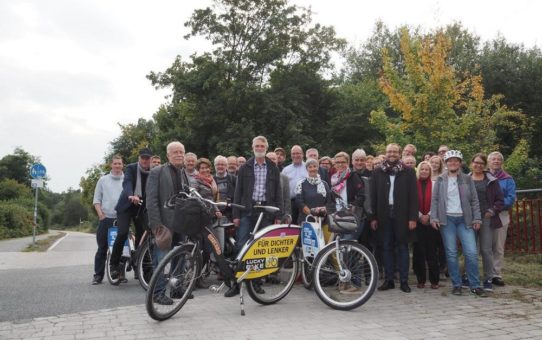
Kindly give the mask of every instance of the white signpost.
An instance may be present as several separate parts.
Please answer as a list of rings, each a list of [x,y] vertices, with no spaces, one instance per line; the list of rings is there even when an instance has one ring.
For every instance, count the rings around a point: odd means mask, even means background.
[[[40,163],[36,163],[31,166],[30,172],[30,176],[33,178],[31,184],[32,188],[35,188],[35,201],[34,214],[33,237],[33,245],[35,245],[35,241],[37,222],[37,208],[38,196],[39,188],[43,188],[43,179],[46,174],[46,168]]]

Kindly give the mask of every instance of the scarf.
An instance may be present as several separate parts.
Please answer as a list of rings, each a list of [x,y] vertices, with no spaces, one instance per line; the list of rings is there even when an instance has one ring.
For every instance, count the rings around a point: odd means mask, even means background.
[[[321,180],[319,175],[315,176],[317,177],[310,177],[310,176],[303,180],[299,181],[297,185],[296,186],[295,191],[296,195],[298,194],[302,194],[302,183],[306,180],[309,184],[314,185],[317,187],[317,193],[322,195],[324,198],[328,195],[327,194],[325,187],[322,180]]]
[[[204,176],[198,173],[195,177],[199,182],[211,189],[213,196],[215,196],[218,190],[217,184],[216,183],[212,175]]]
[[[332,190],[336,193],[339,194],[345,186],[348,179],[351,175],[350,169],[346,167],[346,170],[341,173],[340,173],[334,169],[332,172],[331,181]]]
[[[381,168],[386,174],[391,175],[395,175],[400,172],[403,171],[404,167],[403,162],[399,160],[393,163],[387,160],[386,160],[382,162],[380,166]]]
[[[501,169],[499,169],[492,173],[494,177],[495,177],[499,180],[502,180],[512,178],[508,173]]]
[[[423,215],[427,215],[430,211],[431,206],[432,188],[432,182],[429,178],[424,180],[420,179],[417,182],[418,195],[419,207],[419,212]],[[422,183],[425,183],[425,193],[423,189]]]
[[[150,170],[144,170],[140,165],[138,161],[137,166],[137,173],[136,184],[134,194],[136,196],[142,197],[143,196],[142,187],[142,181],[141,174],[149,175]]]

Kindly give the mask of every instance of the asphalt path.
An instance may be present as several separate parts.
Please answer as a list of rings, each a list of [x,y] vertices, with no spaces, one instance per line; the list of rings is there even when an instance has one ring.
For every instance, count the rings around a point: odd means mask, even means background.
[[[95,236],[90,234],[69,232],[67,236],[63,239],[51,250],[43,253],[27,253],[10,251],[11,247],[0,247],[0,321],[23,321],[33,318],[101,309],[140,304],[144,303],[145,294],[138,281],[134,280],[132,273],[127,273],[128,283],[117,286],[112,286],[105,280],[102,284],[94,286],[91,283],[93,272],[93,263],[96,246]]]

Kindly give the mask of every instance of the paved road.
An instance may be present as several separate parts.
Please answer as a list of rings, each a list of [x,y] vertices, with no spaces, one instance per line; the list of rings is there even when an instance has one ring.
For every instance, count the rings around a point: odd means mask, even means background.
[[[448,288],[419,290],[415,288],[411,294],[404,294],[398,290],[376,293],[371,300],[359,309],[348,312],[335,311],[324,305],[313,292],[298,286],[280,303],[270,306],[260,306],[248,299],[246,307],[247,317],[240,316],[238,298],[227,299],[202,290],[195,291],[196,298],[189,301],[183,310],[171,319],[159,324],[147,316],[143,303],[143,293],[135,281],[117,288],[109,285],[89,286],[92,271],[93,235],[70,234],[52,251],[30,261],[24,256],[12,256],[22,268],[14,269],[0,267],[1,312],[0,317],[0,339],[51,339],[108,338],[117,339],[162,338],[167,337],[193,339],[350,339],[354,338],[371,339],[391,338],[396,339],[457,338],[488,339],[542,339],[542,303],[499,298],[476,298],[472,296],[455,297],[448,293]],[[542,301],[541,292],[521,289],[517,291],[539,297],[536,301]],[[48,266],[36,269],[36,262]],[[0,253],[1,258],[10,253]]]

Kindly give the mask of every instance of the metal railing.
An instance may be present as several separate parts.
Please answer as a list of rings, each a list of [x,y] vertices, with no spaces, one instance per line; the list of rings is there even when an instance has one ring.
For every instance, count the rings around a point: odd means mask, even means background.
[[[513,207],[510,211],[510,222],[506,244],[506,251],[518,254],[527,254],[542,253],[542,189],[530,189],[526,190],[516,190],[517,199]]]

